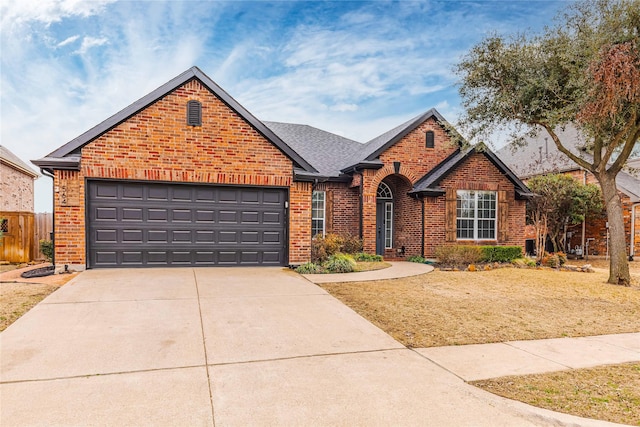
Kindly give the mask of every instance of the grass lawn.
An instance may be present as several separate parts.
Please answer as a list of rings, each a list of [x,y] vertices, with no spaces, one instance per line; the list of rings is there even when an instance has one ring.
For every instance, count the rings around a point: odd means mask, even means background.
[[[439,271],[407,278],[364,282],[332,283],[320,285],[326,290],[408,347],[428,347],[564,337],[572,337],[640,331],[640,286],[622,287],[604,284],[608,275],[603,272],[583,273],[560,271],[504,268],[489,271],[467,272],[449,272]]]
[[[471,382],[471,384],[498,395],[554,411],[572,414],[590,418],[631,425],[640,426],[640,363],[625,364],[585,369],[516,377],[509,377]]]
[[[323,288],[408,347],[426,347],[565,337],[575,337],[640,331],[640,262],[636,261],[631,266],[634,284],[631,288],[605,284],[609,273],[604,269],[591,273],[509,268],[474,272],[450,272],[436,271],[424,275],[401,279],[360,282],[321,284]],[[501,379],[481,386],[487,390],[535,405],[580,416],[640,425],[640,377],[637,363],[613,367]],[[541,404],[557,400],[557,404]],[[616,389],[618,383],[624,389]]]
[[[77,275],[77,273],[73,274],[65,274],[53,275],[39,278],[23,279],[19,277],[21,272],[31,268],[35,268],[40,267],[37,265],[27,268],[23,265],[5,265],[0,273],[0,331],[4,330],[24,314],[54,291]]]

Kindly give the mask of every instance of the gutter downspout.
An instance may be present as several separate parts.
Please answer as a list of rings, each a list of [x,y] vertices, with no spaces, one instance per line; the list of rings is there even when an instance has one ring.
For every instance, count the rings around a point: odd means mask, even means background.
[[[363,199],[364,183],[364,174],[361,174],[361,178],[359,188],[359,237],[362,242],[363,238],[363,226],[364,222],[363,217],[363,209],[364,203]],[[356,172],[355,169],[354,167],[354,172]]]
[[[630,240],[630,244],[629,261],[632,261],[635,254],[635,230],[636,228],[635,223],[637,219],[635,214],[636,208],[640,206],[640,203],[634,203],[631,207],[631,219]]]
[[[424,258],[425,254],[425,199],[426,198],[422,197],[422,209],[421,234],[421,257]]]
[[[44,169],[40,167],[40,171],[42,175],[52,178],[52,190],[53,196],[52,201],[53,205],[52,210],[52,244],[53,248],[52,257],[52,263],[55,269],[55,230],[55,176]]]

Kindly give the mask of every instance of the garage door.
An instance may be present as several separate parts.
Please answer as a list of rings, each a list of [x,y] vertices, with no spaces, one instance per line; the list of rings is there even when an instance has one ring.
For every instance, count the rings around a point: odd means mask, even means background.
[[[130,182],[88,181],[88,188],[88,263],[89,267],[209,266],[218,265],[284,265],[286,261],[286,190],[269,188],[144,183]]]

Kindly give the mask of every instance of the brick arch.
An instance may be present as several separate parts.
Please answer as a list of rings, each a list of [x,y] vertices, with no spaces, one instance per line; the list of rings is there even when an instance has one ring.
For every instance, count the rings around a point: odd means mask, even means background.
[[[378,170],[371,180],[372,187],[376,189],[380,183],[385,178],[390,175],[396,175],[395,170],[392,163],[391,165],[386,165],[382,168]],[[407,180],[409,185],[411,185],[419,179],[412,169],[401,164],[401,166],[398,175]]]

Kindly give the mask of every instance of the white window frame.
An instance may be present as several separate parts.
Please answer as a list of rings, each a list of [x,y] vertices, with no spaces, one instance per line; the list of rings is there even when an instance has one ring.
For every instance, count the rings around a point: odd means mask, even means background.
[[[497,191],[459,190],[458,190],[456,196],[456,240],[497,240],[498,212],[498,208]],[[493,194],[493,218],[478,218],[478,202],[480,194]],[[461,217],[458,213],[459,210],[458,203],[462,198],[464,195],[466,200],[472,200],[473,204],[472,213],[474,217]],[[488,220],[493,222],[493,237],[479,237],[478,220]],[[473,237],[460,237],[458,223],[461,220],[469,220],[473,221]]]
[[[313,191],[312,196],[312,221],[311,228],[312,238],[316,235],[320,234],[324,237],[326,232],[326,191]],[[317,229],[314,233],[314,221],[321,221],[322,225],[321,233]],[[315,209],[314,206],[315,202],[322,202],[322,209]],[[323,216],[316,216],[320,211]]]
[[[385,249],[389,249],[393,248],[393,202],[385,202],[385,212],[384,210],[385,218]]]

